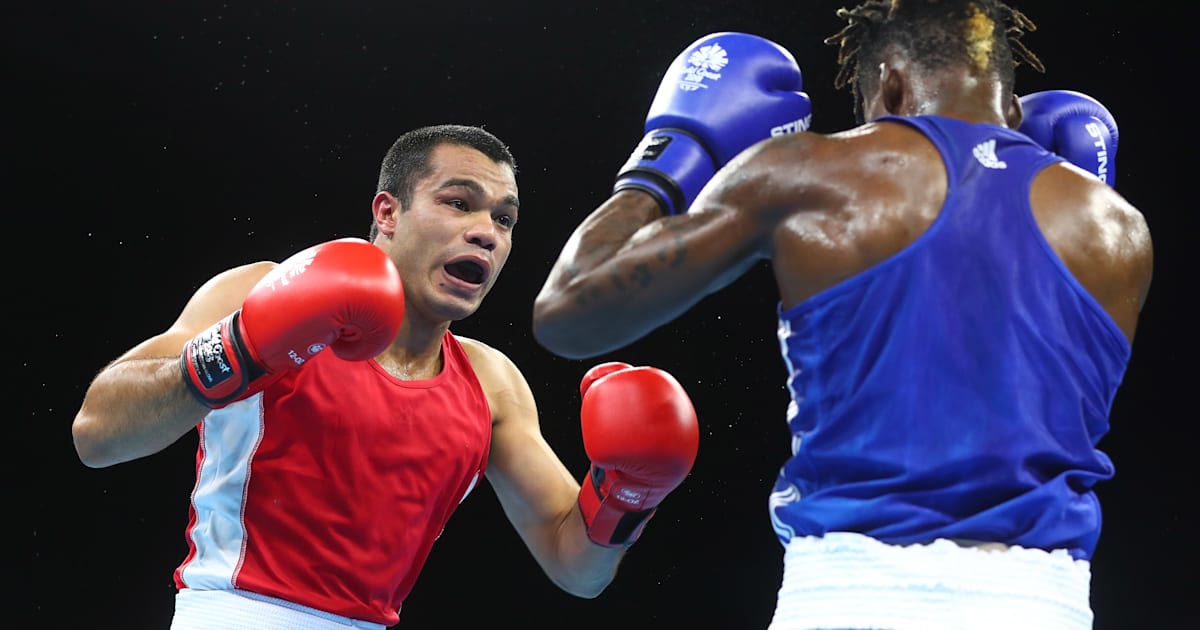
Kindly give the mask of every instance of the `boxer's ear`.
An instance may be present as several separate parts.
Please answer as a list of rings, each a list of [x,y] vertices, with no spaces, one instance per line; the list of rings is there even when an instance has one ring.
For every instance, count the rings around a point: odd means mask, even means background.
[[[1018,129],[1023,121],[1023,109],[1019,98],[1015,93],[1012,94],[1007,108],[1005,114],[1006,123],[1009,128],[1014,130]]]
[[[372,202],[372,211],[374,220],[379,231],[386,239],[390,240],[395,232],[396,228],[396,215],[402,210],[400,201],[390,193],[385,191],[380,191],[375,196]]]
[[[914,91],[913,73],[918,71],[906,56],[892,51],[879,63],[877,81],[878,86],[874,111],[868,116],[867,121],[883,115],[909,116],[917,113],[917,96]]]

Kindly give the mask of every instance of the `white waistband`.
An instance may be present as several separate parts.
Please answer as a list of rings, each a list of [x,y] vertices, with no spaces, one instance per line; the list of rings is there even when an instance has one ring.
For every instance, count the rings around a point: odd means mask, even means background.
[[[294,603],[241,590],[207,590],[181,589],[175,597],[175,612],[170,630],[386,630],[385,625],[352,619],[320,611]]]
[[[906,630],[1091,630],[1093,616],[1089,605],[1090,563],[1074,559],[1065,551],[1047,551],[1017,547],[991,551],[960,546],[945,539],[925,545],[892,546],[856,533],[831,533],[823,537],[800,537],[792,539],[785,549],[783,577],[771,630],[811,630],[834,628]]]

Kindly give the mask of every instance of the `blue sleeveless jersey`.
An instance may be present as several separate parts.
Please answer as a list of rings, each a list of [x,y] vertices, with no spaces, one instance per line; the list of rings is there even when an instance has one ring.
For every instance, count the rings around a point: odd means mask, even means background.
[[[1069,551],[1075,558],[1090,559],[1101,529],[1101,510],[1092,486],[1114,474],[1110,459],[1095,446],[1108,429],[1108,414],[1130,355],[1129,344],[1109,316],[1073,277],[1038,230],[1028,199],[1033,175],[1059,159],[1016,131],[925,115],[913,118],[883,118],[916,127],[936,145],[946,166],[949,186],[945,204],[928,230],[899,254],[779,314],[779,339],[789,374],[789,420],[793,455],[782,468],[771,499],[772,522],[781,540],[834,531],[860,532],[893,545],[954,538]]]

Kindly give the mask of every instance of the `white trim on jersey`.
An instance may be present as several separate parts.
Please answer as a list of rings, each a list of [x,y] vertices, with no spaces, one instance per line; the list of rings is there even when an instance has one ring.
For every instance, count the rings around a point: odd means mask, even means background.
[[[244,558],[246,530],[243,518],[249,477],[249,464],[263,437],[262,395],[258,394],[211,412],[204,420],[200,434],[200,447],[205,455],[199,466],[196,485],[191,499],[197,520],[187,533],[194,543],[195,555],[182,569],[182,579],[187,586],[194,589],[211,590],[230,589]]]

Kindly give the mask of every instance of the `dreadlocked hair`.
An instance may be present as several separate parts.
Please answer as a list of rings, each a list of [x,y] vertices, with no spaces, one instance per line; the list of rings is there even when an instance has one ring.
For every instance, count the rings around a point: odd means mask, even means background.
[[[874,89],[875,71],[886,49],[894,45],[908,51],[916,62],[927,68],[964,63],[977,75],[996,74],[1006,94],[1012,93],[1015,68],[1025,63],[1039,72],[1046,72],[1041,60],[1020,41],[1025,34],[1036,30],[1036,25],[1021,12],[997,0],[869,0],[852,9],[841,8],[836,12],[838,17],[847,21],[846,27],[823,41],[828,45],[837,46],[839,71],[833,84],[838,89],[851,85],[855,93],[855,107],[861,107],[862,97]]]

